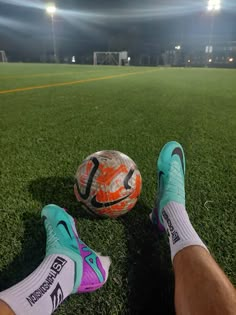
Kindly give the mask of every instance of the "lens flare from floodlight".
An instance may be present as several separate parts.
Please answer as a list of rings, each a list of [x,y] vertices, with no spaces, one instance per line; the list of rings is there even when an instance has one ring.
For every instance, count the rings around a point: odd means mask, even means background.
[[[234,60],[234,58],[229,58],[229,62],[233,62]]]
[[[212,61],[211,57],[208,61],[210,64]]]
[[[50,4],[52,5],[48,5],[46,9],[46,12],[50,15],[54,15],[56,11],[56,8],[54,4]]]
[[[128,58],[128,62],[130,62],[131,58],[129,56]]]
[[[192,60],[188,59],[188,63],[192,62],[190,61]]]

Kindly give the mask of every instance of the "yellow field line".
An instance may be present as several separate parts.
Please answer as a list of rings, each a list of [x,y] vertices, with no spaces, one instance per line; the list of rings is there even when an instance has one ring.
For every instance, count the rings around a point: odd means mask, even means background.
[[[21,92],[26,91],[34,90],[39,89],[43,89],[47,88],[63,86],[80,84],[85,83],[96,81],[107,80],[115,78],[124,77],[137,74],[143,74],[158,71],[156,70],[148,70],[144,71],[132,72],[123,74],[106,76],[102,77],[92,78],[74,81],[57,83],[43,85],[26,87],[13,89],[7,90],[0,90],[0,94],[5,94]]]
[[[84,74],[94,72],[98,72],[98,70],[90,70],[92,71],[78,72],[67,72],[55,73],[57,72],[51,73],[35,74],[29,75],[25,75],[9,76],[0,76],[0,80],[10,79],[21,78],[26,78],[41,77],[54,76],[61,75],[78,74]]]

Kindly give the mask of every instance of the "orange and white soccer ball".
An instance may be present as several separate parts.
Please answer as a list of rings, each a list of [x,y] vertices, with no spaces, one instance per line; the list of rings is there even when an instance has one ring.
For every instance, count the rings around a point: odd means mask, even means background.
[[[100,216],[110,217],[114,218],[123,215],[132,209],[135,205],[141,192],[142,184],[142,180],[141,175],[134,161],[126,155],[118,151],[107,150],[97,152],[87,157],[79,167],[76,173],[74,189],[75,195],[78,201],[83,203],[89,211]]]

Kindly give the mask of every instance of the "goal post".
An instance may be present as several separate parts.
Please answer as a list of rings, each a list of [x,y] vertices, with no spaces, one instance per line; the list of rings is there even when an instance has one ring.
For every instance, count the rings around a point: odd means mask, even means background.
[[[116,66],[126,65],[128,62],[128,52],[126,51],[117,52],[105,51],[100,51],[98,52],[94,52],[93,59],[93,64],[96,65],[118,65]]]
[[[4,63],[8,62],[6,54],[4,50],[0,50],[0,63]]]

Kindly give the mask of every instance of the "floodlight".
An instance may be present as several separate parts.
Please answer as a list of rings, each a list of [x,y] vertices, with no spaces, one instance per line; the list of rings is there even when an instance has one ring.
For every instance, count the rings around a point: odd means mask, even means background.
[[[208,0],[208,3],[207,10],[211,12],[215,11],[219,11],[221,8],[221,0]]]
[[[128,62],[130,62],[131,58],[129,56],[128,58]]]
[[[212,11],[213,10],[213,6],[210,4],[208,4],[207,10],[210,11]]]
[[[46,12],[50,15],[54,15],[56,11],[56,8],[54,4],[50,4],[52,5],[48,5],[46,8]]]
[[[188,59],[188,63],[192,62],[190,61],[192,60]]]
[[[179,45],[175,46],[176,51],[177,50],[180,50],[182,48],[180,47],[182,46]]]
[[[211,63],[212,61],[212,59],[209,59],[208,62]]]
[[[75,57],[76,56],[72,56],[72,63],[75,63],[76,62]]]
[[[229,62],[233,62],[234,60],[234,58],[229,58]]]

